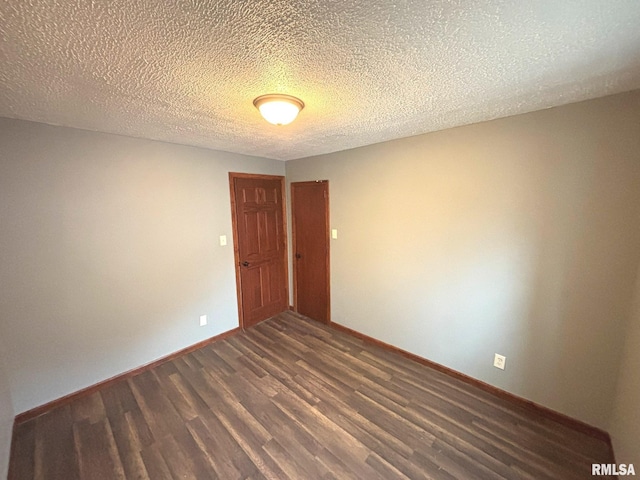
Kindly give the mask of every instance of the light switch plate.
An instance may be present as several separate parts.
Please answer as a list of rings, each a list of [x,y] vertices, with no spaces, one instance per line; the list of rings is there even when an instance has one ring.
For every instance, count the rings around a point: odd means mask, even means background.
[[[226,246],[227,244],[227,239],[226,235],[220,235],[219,239],[220,241],[220,246]]]
[[[332,229],[331,232],[331,238],[333,239],[337,239],[338,237],[338,233],[337,229]]]
[[[502,355],[496,353],[494,357],[494,367],[504,370],[506,365],[506,357]]]

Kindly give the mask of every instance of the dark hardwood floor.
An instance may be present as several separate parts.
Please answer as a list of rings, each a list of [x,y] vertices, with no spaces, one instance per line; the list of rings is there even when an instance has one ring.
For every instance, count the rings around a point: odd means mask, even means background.
[[[14,433],[9,479],[41,479],[288,479],[475,479],[568,479],[591,478],[591,463],[612,463],[607,444],[434,370],[319,323],[286,312],[251,329],[178,358],[132,378],[114,384],[18,426]]]

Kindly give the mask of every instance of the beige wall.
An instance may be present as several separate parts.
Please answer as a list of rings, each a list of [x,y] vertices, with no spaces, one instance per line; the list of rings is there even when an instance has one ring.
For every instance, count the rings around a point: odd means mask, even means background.
[[[610,431],[616,456],[616,460],[620,463],[634,463],[636,471],[640,468],[640,276],[636,288],[636,297],[632,316],[629,323],[619,377],[617,395],[615,403],[612,423]]]
[[[339,238],[331,243],[332,320],[599,427],[608,428],[622,343],[640,254],[640,91],[586,102],[287,163],[287,181],[330,180],[331,226],[339,230]],[[492,367],[494,351],[507,356],[505,372]]]
[[[229,171],[284,175],[284,162],[137,139],[0,119],[0,248],[3,256],[0,268],[0,309],[7,356],[7,372],[17,414],[238,326],[228,178]],[[199,314],[208,314],[210,324],[203,328],[198,325]],[[220,247],[218,236],[228,235],[228,246]]]
[[[9,384],[5,370],[5,365],[4,346],[2,341],[0,341],[0,478],[6,478],[8,469],[10,450],[10,446],[13,422],[15,413],[13,407]]]

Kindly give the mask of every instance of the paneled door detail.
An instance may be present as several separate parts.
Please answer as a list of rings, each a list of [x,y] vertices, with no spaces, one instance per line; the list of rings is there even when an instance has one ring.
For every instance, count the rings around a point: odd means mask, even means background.
[[[294,277],[294,308],[298,313],[327,324],[330,320],[329,233],[329,198],[328,181],[316,181],[312,182],[296,182],[291,184]]]
[[[230,173],[230,180],[234,242],[240,323],[242,328],[248,328],[288,308],[287,252],[285,220],[284,177]]]

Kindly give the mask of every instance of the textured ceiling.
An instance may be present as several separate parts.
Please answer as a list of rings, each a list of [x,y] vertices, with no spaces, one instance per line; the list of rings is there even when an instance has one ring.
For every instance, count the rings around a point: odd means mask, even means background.
[[[365,0],[170,0],[3,0],[0,4],[0,116],[154,139],[285,160],[320,154],[640,88],[640,0]],[[293,124],[282,128],[265,123],[251,102],[256,96],[276,91],[300,97],[307,105]]]

